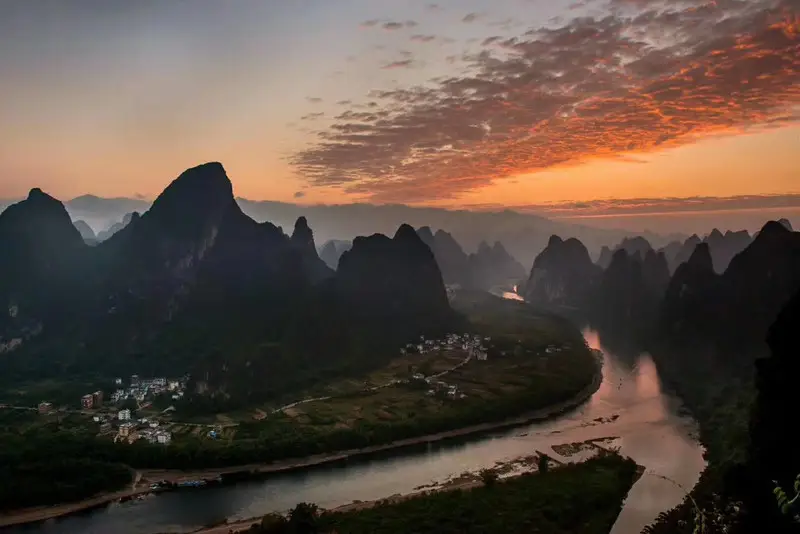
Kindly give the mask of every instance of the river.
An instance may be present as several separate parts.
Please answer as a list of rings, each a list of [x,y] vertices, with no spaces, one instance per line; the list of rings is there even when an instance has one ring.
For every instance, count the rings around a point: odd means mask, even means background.
[[[604,347],[597,332],[587,329],[583,333],[590,346],[604,351],[603,380],[599,389],[584,405],[554,420],[489,434],[454,443],[434,444],[420,450],[400,452],[334,466],[323,466],[305,471],[275,475],[263,480],[243,482],[235,485],[167,493],[45,523],[10,528],[2,533],[73,534],[151,534],[163,532],[186,532],[222,518],[242,519],[288,509],[298,502],[312,502],[326,508],[346,504],[356,500],[372,500],[413,491],[417,486],[442,481],[466,471],[473,471],[541,451],[560,459],[550,446],[605,437],[617,437],[614,443],[623,455],[629,456],[647,469],[629,494],[611,534],[637,534],[660,513],[676,505],[696,482],[705,465],[694,422],[681,413],[680,401],[662,390],[656,367],[648,354],[615,354]]]

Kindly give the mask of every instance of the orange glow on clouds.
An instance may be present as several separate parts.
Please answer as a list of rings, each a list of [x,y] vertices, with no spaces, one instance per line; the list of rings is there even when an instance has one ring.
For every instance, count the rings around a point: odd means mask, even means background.
[[[491,39],[486,51],[467,58],[474,74],[444,80],[432,87],[390,90],[377,94],[382,104],[373,110],[343,112],[336,123],[319,131],[319,141],[295,155],[291,160],[312,184],[335,186],[378,202],[432,202],[467,201],[479,191],[486,196],[493,188],[498,202],[510,199],[489,185],[516,176],[518,183],[537,180],[537,174],[600,160],[624,161],[632,155],[649,155],[669,149],[691,145],[708,138],[790,126],[800,118],[800,57],[795,18],[787,18],[788,3],[727,1],[668,11],[642,11],[634,17],[581,18],[559,28],[530,32],[521,38]],[[651,42],[666,31],[671,33],[671,46],[654,47]],[[726,188],[722,176],[709,180],[706,186]],[[624,195],[616,177],[604,187]],[[587,194],[597,195],[603,187],[596,183]],[[518,196],[525,187],[513,187]]]

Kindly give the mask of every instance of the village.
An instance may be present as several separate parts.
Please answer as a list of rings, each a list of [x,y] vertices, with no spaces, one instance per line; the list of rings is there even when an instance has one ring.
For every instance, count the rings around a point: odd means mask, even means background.
[[[99,435],[111,438],[116,442],[133,443],[141,439],[154,444],[169,445],[172,441],[171,423],[168,416],[175,408],[171,406],[159,412],[153,405],[154,398],[168,396],[171,401],[178,401],[183,398],[188,377],[177,379],[168,379],[164,377],[142,378],[132,374],[126,387],[122,378],[115,378],[114,383],[115,389],[107,400],[103,390],[85,394],[80,399],[80,410],[55,409],[52,403],[44,401],[38,405],[37,410],[40,415],[55,413],[79,414],[90,417],[93,423],[99,425]],[[146,412],[149,416],[136,416],[141,412]]]
[[[399,349],[399,358],[383,370],[376,373],[359,386],[350,379],[342,379],[351,384],[346,390],[333,389],[322,394],[310,395],[287,404],[259,409],[252,419],[259,420],[274,414],[299,422],[305,418],[302,414],[336,409],[343,401],[341,397],[353,394],[353,385],[365,393],[384,391],[398,391],[397,387],[424,392],[424,396],[437,401],[460,401],[473,393],[463,389],[463,367],[472,362],[486,362],[489,358],[502,357],[515,349],[516,344],[508,345],[503,339],[493,342],[491,337],[470,333],[448,333],[444,337],[430,339],[423,336]],[[118,443],[134,443],[140,440],[159,445],[170,445],[175,438],[184,434],[212,440],[237,438],[239,421],[220,416],[207,424],[180,422],[173,420],[177,403],[184,398],[188,376],[177,378],[156,377],[148,378],[133,375],[126,381],[121,378],[115,379],[107,397],[102,390],[80,396],[80,410],[54,409],[51,403],[42,401],[36,409],[43,415],[53,412],[79,414],[99,426],[98,436],[113,440]],[[538,356],[553,354],[569,347],[550,345],[535,351]],[[385,416],[385,404],[377,411]],[[367,416],[366,411],[358,417]]]
[[[426,395],[434,397],[444,397],[452,399],[461,399],[466,398],[465,394],[459,391],[457,384],[449,384],[440,378],[465,365],[474,358],[479,361],[487,361],[489,352],[483,343],[492,341],[490,337],[483,337],[477,334],[472,335],[467,333],[461,335],[451,333],[446,335],[444,339],[426,339],[422,335],[418,344],[409,343],[399,351],[402,356],[415,353],[423,355],[433,352],[439,352],[443,350],[463,350],[466,354],[464,360],[452,368],[427,376],[419,372],[413,373],[409,381],[413,383],[425,383],[429,388]]]

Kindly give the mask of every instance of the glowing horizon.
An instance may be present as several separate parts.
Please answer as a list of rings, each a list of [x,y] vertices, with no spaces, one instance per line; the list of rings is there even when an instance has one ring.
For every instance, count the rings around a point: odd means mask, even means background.
[[[680,0],[667,6],[658,0],[592,0],[581,2],[527,0],[418,2],[392,7],[362,0],[345,0],[334,5],[309,1],[308,7],[255,3],[225,7],[203,0],[190,5],[81,0],[70,5],[19,2],[0,5],[0,71],[7,82],[0,91],[0,198],[21,198],[34,186],[65,200],[88,193],[103,197],[153,198],[184,169],[206,161],[222,161],[239,197],[307,204],[364,202],[479,209],[618,200],[791,195],[800,193],[796,156],[800,143],[800,17],[789,0]]]

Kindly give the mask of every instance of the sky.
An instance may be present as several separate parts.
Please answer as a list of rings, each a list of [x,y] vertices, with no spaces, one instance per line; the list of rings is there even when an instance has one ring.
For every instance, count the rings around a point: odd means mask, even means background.
[[[800,0],[442,0],[437,2],[378,0],[36,0],[4,0],[0,12],[0,198],[19,198],[36,186],[64,200],[83,194],[153,198],[182,170],[206,161],[222,161],[240,197],[308,203],[374,202],[480,209],[512,208],[597,224],[626,217],[669,217],[679,213],[800,209]]]

